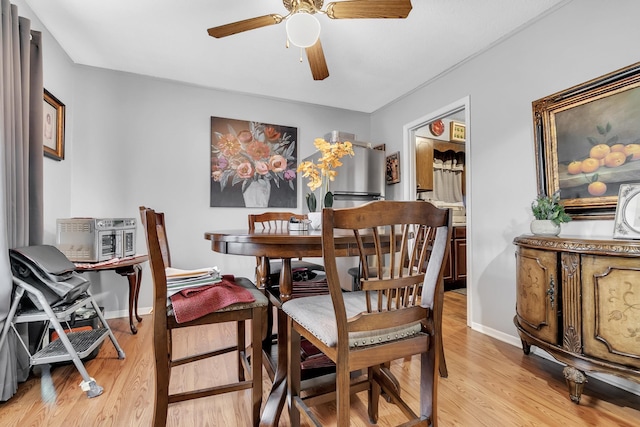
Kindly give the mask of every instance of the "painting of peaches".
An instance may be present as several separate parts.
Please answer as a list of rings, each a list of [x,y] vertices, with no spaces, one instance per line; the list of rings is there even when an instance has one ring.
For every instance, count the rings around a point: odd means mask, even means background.
[[[558,169],[558,179],[563,198],[572,199],[617,196],[621,185],[640,181],[640,129],[638,125],[640,118],[640,88],[637,87],[585,103],[563,111],[557,111],[554,117],[556,126]]]

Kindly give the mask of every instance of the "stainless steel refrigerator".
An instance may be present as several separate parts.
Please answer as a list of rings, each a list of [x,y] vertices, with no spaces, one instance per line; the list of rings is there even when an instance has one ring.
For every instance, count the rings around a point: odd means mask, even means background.
[[[329,190],[334,194],[334,208],[349,207],[357,206],[364,203],[385,198],[385,151],[372,149],[368,143],[354,141],[353,143],[354,156],[346,156],[341,159],[343,165],[336,169],[337,175],[334,181],[329,183]],[[321,153],[317,152],[303,160],[317,162]],[[320,203],[320,190],[316,190],[316,197]],[[303,204],[306,213],[307,206]]]

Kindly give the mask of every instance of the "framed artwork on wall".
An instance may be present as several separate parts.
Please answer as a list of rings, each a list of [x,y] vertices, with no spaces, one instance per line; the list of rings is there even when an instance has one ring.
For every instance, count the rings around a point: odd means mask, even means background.
[[[65,141],[65,105],[48,91],[44,88],[43,107],[43,147],[45,156],[59,161],[64,159]]]
[[[457,122],[452,121],[450,124],[450,140],[454,142],[466,142],[466,128],[465,124]]]
[[[217,117],[211,117],[211,131],[210,154],[211,161],[210,178],[210,207],[287,208],[297,208],[297,172],[297,128],[288,126]]]
[[[386,184],[395,184],[400,182],[400,153],[396,152],[386,157]]]
[[[621,185],[640,181],[640,79],[640,62],[538,100],[532,102],[535,139],[535,146],[538,186],[538,195],[550,195],[560,190],[561,199],[568,213],[575,219],[613,219]]]

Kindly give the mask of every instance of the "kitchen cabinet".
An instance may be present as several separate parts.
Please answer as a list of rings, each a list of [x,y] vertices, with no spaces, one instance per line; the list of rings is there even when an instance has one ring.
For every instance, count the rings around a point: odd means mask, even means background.
[[[584,384],[586,380],[585,371],[594,371],[612,374],[634,381],[640,381],[640,241],[632,241],[562,237],[547,237],[524,235],[513,240],[516,247],[516,312],[514,322],[520,336],[524,353],[529,354],[532,345],[544,350],[566,366],[563,371],[572,401],[579,403]]]
[[[448,259],[445,268],[445,274],[444,278],[446,287],[451,288],[466,287],[466,226],[454,226],[452,232],[452,240],[450,246]]]
[[[432,191],[434,182],[433,175],[433,171],[434,149],[444,152],[448,150],[452,150],[456,152],[465,151],[465,145],[460,143],[456,143],[420,137],[416,137],[416,188],[417,192],[428,191]],[[463,171],[462,185],[463,195],[465,190],[465,175]]]
[[[420,137],[416,137],[416,181],[417,191],[433,191],[433,140]]]

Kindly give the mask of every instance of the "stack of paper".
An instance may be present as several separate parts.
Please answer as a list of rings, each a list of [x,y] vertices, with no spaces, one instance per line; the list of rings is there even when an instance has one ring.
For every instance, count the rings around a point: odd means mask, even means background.
[[[169,267],[165,271],[167,282],[167,298],[185,289],[215,284],[221,282],[221,277],[219,269],[215,267],[192,270],[185,270]]]

